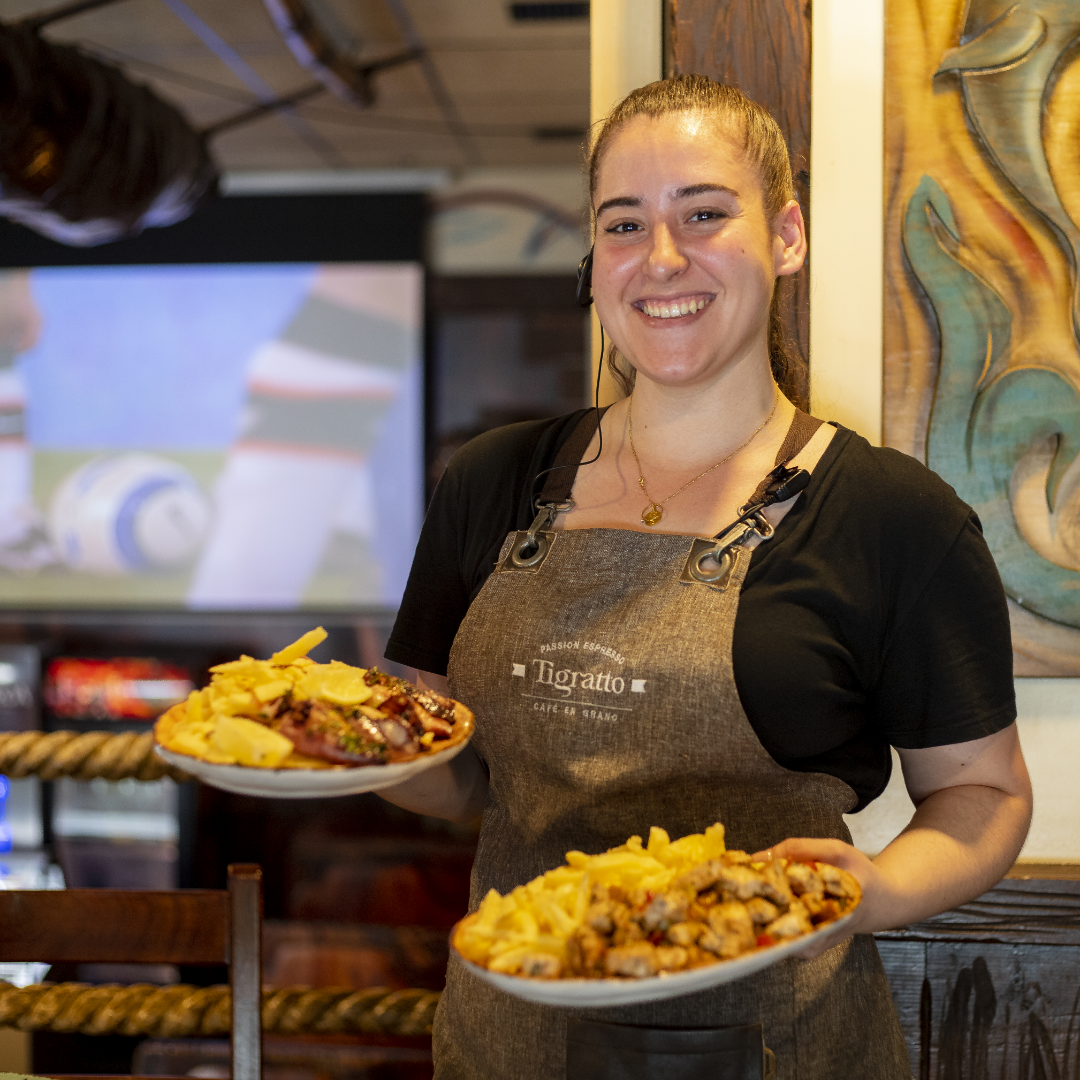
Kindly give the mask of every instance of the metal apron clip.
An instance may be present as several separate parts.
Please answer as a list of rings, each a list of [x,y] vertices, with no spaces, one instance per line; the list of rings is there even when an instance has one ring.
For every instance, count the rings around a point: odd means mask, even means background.
[[[737,553],[734,549],[745,546],[752,536],[763,542],[772,538],[774,529],[761,512],[768,506],[790,499],[806,488],[810,480],[810,473],[803,469],[789,468],[784,464],[780,464],[767,475],[750,501],[739,508],[740,517],[730,526],[712,539],[699,538],[694,541],[680,577],[682,583],[702,583],[719,591],[727,590]]]
[[[558,514],[569,511],[575,505],[571,499],[565,502],[539,504],[537,515],[527,531],[517,531],[510,552],[498,567],[499,571],[513,571],[536,572],[545,560],[554,542],[556,534],[550,528]]]
[[[685,583],[700,582],[720,591],[727,590],[737,554],[736,548],[743,547],[752,535],[766,541],[774,535],[774,529],[761,512],[756,512],[747,520],[738,522],[718,538],[699,538],[694,541],[679,580]]]

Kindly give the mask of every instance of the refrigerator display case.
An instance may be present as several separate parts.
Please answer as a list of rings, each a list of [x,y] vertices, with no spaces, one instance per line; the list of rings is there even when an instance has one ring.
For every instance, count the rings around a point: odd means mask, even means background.
[[[44,830],[71,887],[170,889],[178,885],[179,802],[176,783],[167,778],[149,782],[97,779],[86,781],[64,778],[47,785]],[[46,663],[43,693],[45,730],[107,730],[145,732],[165,709],[186,697],[194,686],[189,667],[153,656],[115,657],[57,656]]]

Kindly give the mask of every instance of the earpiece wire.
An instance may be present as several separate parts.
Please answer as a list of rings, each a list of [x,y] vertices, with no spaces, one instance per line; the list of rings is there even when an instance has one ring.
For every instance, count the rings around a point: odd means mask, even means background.
[[[600,323],[600,358],[597,368],[597,373],[594,392],[594,407],[597,417],[597,431],[599,439],[599,444],[597,452],[591,460],[553,467],[542,470],[535,476],[531,486],[531,500],[534,510],[540,509],[536,490],[537,482],[545,475],[562,469],[573,468],[591,464],[597,461],[601,455],[603,446],[602,417],[599,406],[599,392],[605,356],[605,339],[603,327]]]

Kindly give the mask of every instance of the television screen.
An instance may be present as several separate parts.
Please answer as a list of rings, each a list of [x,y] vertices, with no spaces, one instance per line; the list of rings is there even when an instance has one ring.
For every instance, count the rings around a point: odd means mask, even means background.
[[[0,271],[0,597],[5,607],[158,607],[212,610],[331,609],[398,604],[419,529],[423,501],[422,267],[412,262],[58,266]]]

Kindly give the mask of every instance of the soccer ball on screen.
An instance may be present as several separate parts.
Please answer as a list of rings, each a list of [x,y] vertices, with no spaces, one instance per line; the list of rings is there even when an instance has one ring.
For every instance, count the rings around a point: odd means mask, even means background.
[[[174,569],[192,561],[208,534],[211,514],[209,501],[187,470],[170,460],[143,453],[125,453],[94,458],[66,477],[52,498],[49,518],[53,540],[65,563],[75,569],[104,574],[121,574],[139,570]]]

